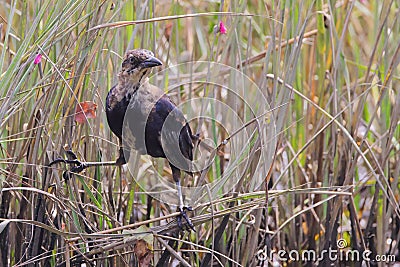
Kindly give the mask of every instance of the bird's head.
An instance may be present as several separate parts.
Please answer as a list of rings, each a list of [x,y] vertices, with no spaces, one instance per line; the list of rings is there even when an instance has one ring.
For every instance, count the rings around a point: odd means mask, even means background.
[[[153,52],[143,49],[136,49],[130,50],[125,54],[122,64],[121,76],[122,75],[130,80],[139,82],[150,74],[152,68],[158,66],[162,65],[162,62],[154,56]]]

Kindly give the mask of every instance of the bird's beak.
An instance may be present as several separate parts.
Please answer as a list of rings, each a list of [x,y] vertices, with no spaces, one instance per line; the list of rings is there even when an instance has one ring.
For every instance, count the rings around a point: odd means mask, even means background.
[[[147,59],[142,63],[142,67],[145,68],[150,68],[162,65],[162,62],[158,59],[154,57],[151,57]]]

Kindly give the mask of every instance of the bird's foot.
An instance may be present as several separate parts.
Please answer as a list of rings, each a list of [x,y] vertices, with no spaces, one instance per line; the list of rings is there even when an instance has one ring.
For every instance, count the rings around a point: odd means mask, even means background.
[[[83,171],[87,166],[86,164],[78,160],[76,154],[70,150],[67,150],[66,152],[68,159],[60,158],[58,158],[48,164],[49,167],[55,164],[62,163],[68,164],[71,165],[71,169],[70,170],[63,173],[63,176],[65,180],[68,180],[69,178],[69,172],[75,173],[79,173]]]
[[[123,152],[121,153],[120,151],[120,155],[119,157],[116,161],[116,165],[118,166],[122,166],[122,165],[126,164],[126,160],[124,156]]]
[[[194,135],[192,134],[191,136],[193,140],[199,140],[200,138],[200,134],[199,133],[195,134]]]
[[[178,226],[181,230],[185,230],[184,227],[184,225],[186,225],[186,229],[195,231],[194,226],[186,213],[186,211],[193,211],[193,208],[189,206],[188,207],[184,206],[182,207],[178,207],[177,211],[181,212],[179,213],[181,214],[177,216],[177,222]],[[182,219],[187,222],[184,224],[183,225],[183,220]]]

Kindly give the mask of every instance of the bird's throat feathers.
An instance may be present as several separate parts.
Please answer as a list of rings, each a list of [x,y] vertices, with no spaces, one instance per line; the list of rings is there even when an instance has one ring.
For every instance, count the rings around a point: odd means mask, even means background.
[[[139,71],[135,73],[131,73],[125,70],[121,71],[118,75],[118,85],[120,88],[124,88],[127,92],[125,93],[129,93],[132,94],[142,85],[146,83],[148,83],[149,79],[148,76],[151,72],[150,69],[144,69],[141,71]]]
[[[125,96],[131,96],[136,93],[137,90],[142,86],[149,83],[149,80],[148,75],[152,72],[148,69],[146,69],[141,71],[142,72],[128,74],[127,72],[123,71],[119,73],[118,78],[118,87],[120,87],[120,91],[125,91]]]
[[[111,108],[113,108],[115,104],[120,102],[124,99],[129,102],[132,96],[137,93],[140,87],[144,86],[149,83],[148,73],[146,71],[141,73],[141,75],[135,74],[129,74],[125,72],[120,72],[118,75],[118,82],[116,86],[112,89],[110,103]]]

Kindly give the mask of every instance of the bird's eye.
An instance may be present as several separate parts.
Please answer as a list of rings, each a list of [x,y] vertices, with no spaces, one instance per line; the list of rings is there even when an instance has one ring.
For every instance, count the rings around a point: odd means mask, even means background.
[[[133,63],[131,64],[135,63],[135,58],[134,57],[130,57],[129,61],[130,59],[130,63]]]

